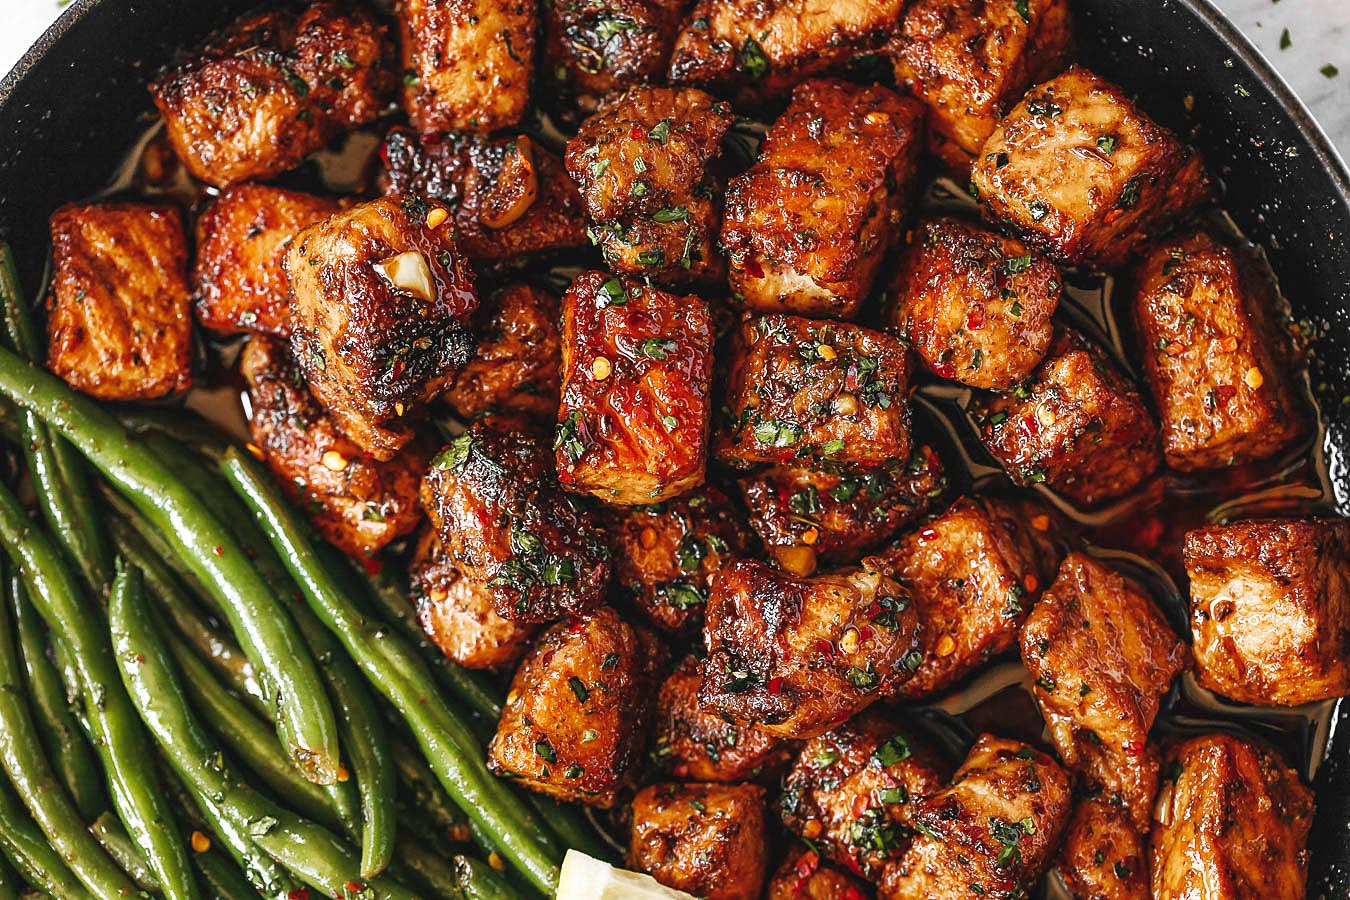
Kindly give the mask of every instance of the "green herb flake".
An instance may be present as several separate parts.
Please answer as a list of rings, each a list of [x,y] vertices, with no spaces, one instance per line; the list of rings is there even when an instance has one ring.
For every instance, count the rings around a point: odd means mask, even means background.
[[[434,457],[431,463],[432,468],[444,470],[457,470],[463,467],[471,455],[474,445],[473,434],[465,433],[454,439]]]
[[[648,138],[662,145],[666,143],[669,137],[671,126],[671,119],[667,118],[660,121],[648,132]]]
[[[740,51],[740,63],[741,67],[753,81],[760,81],[766,76],[769,68],[769,62],[760,45],[753,37],[747,37]]]
[[[873,758],[883,767],[889,767],[907,759],[912,755],[912,750],[907,740],[904,736],[897,734],[889,738],[874,751]]]
[[[541,739],[534,744],[535,754],[549,763],[553,764],[557,762],[557,756],[556,752],[547,739]]]

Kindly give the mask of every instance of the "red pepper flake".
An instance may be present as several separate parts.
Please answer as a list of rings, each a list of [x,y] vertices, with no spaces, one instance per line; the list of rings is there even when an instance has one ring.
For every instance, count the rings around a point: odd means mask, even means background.
[[[310,893],[308,887],[302,887],[288,891],[287,896],[288,900],[310,900]]]
[[[752,277],[759,279],[764,277],[764,273],[762,268],[759,263],[755,258],[751,257],[746,260],[743,267],[746,273]]]
[[[970,310],[967,315],[966,324],[967,329],[972,330],[978,330],[982,328],[985,323],[985,309],[983,303],[976,303]]]
[[[931,367],[935,374],[942,378],[951,379],[956,378],[956,371],[954,366],[949,363],[934,363]]]
[[[631,140],[641,140],[647,137],[646,133],[636,125],[631,126],[628,136]]]
[[[829,657],[833,657],[835,650],[833,643],[825,639],[818,639],[814,646],[816,651],[821,654]]]
[[[366,886],[363,882],[353,880],[345,882],[344,887],[345,890],[351,893],[358,894],[366,890]]]
[[[1124,746],[1126,753],[1132,756],[1139,756],[1143,754],[1145,750],[1145,744],[1141,741],[1127,741]]]
[[[224,550],[222,546],[218,545],[213,548],[214,554],[219,557],[223,557]]]
[[[806,851],[797,861],[794,868],[797,875],[804,879],[811,877],[818,870],[820,863],[820,859],[818,854],[813,851]]]
[[[864,625],[859,631],[861,641],[865,643],[872,640],[875,634],[874,630],[869,625]]]
[[[580,617],[573,616],[569,618],[568,625],[568,634],[576,634],[581,630],[585,623]]]
[[[402,359],[396,359],[391,368],[391,374],[392,378],[396,379],[400,378],[406,369],[406,365]]]
[[[421,134],[420,140],[423,145],[432,146],[439,145],[442,141],[442,137],[441,133],[434,131],[426,131]]]
[[[931,527],[927,527],[918,532],[921,539],[926,541],[935,539],[938,535],[937,530]]]
[[[774,677],[767,682],[767,689],[770,694],[775,695],[779,694],[781,692],[783,685],[783,677]]]
[[[378,557],[367,557],[362,560],[363,565],[367,573],[372,576],[380,575],[383,567],[383,560]]]
[[[1026,415],[1019,418],[1019,431],[1028,439],[1034,439],[1040,430],[1039,424],[1033,415]]]

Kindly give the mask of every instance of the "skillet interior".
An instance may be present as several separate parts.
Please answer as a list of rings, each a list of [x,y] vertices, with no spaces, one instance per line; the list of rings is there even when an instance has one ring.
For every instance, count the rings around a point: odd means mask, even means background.
[[[1350,514],[1350,172],[1282,81],[1206,0],[1162,0],[1122,3],[1117,0],[1075,0],[1083,61],[1143,100],[1146,110],[1196,143],[1225,184],[1224,206],[1248,237],[1264,247],[1298,318],[1315,326],[1313,377],[1326,426],[1325,444],[1337,507]],[[150,72],[169,59],[179,45],[191,43],[258,2],[253,0],[182,3],[175,0],[78,0],[0,85],[0,237],[13,245],[25,284],[37,285],[45,249],[48,214],[62,202],[96,192],[142,131],[152,110],[144,84]],[[1309,896],[1345,896],[1350,881],[1350,703],[1339,704],[1326,757],[1317,777],[1318,816],[1310,839],[1313,857]]]

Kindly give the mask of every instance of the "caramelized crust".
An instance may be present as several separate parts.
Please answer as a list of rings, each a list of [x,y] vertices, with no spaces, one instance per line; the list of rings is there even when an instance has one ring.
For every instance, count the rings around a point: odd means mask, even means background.
[[[395,86],[386,28],[364,10],[329,0],[315,0],[297,15],[282,9],[246,15],[210,37],[204,45],[157,75],[148,85],[174,150],[195,178],[219,187],[250,179],[265,179],[289,170],[346,128],[374,121]]]
[[[720,459],[740,467],[762,462],[785,463],[805,459],[833,465],[867,468],[907,459],[911,451],[909,396],[909,360],[906,346],[893,336],[854,325],[773,314],[742,323],[730,355],[725,400],[728,414],[717,448]]]
[[[750,171],[733,179],[728,188],[721,244],[728,255],[731,287],[749,309],[766,312],[788,312],[817,317],[853,318],[868,295],[885,253],[893,245],[908,205],[921,143],[923,106],[880,86],[863,87],[836,80],[816,80],[798,86],[786,111],[773,124]]]
[[[1199,154],[1139,111],[1122,91],[1084,69],[1077,67],[1029,91],[1001,122],[985,144],[972,172],[972,186],[987,218],[1012,228],[1031,246],[1066,264],[1085,264],[1111,269],[1123,265],[1162,229],[1173,225],[1210,197],[1210,187]]]
[[[1191,586],[1191,619],[1198,678],[1202,685],[1233,700],[1264,706],[1292,706],[1350,694],[1350,521],[1338,518],[1262,519],[1207,526],[1186,534],[1184,558]]]
[[[394,540],[413,531],[423,518],[417,492],[429,458],[420,441],[413,441],[390,460],[382,462],[367,455],[345,435],[310,393],[286,343],[260,335],[249,339],[238,364],[249,390],[251,439],[285,491],[308,516],[322,536],[349,555],[360,558],[370,558]]]
[[[442,393],[468,359],[473,343],[467,320],[479,304],[470,269],[457,248],[443,207],[415,198],[389,196],[356,205],[300,232],[292,241],[283,263],[290,288],[293,350],[313,393],[352,440],[377,459],[388,459],[412,437],[409,423],[422,413],[427,402]]]
[[[1149,861],[1146,837],[1131,823],[1128,811],[1096,799],[1080,801],[1068,826],[1056,864],[1058,872],[1075,900],[1152,900],[1149,885]]]
[[[1129,815],[1137,830],[1147,828],[1157,787],[1158,756],[1147,740],[1162,700],[1176,675],[1189,665],[1189,653],[1149,596],[1136,584],[1082,553],[1072,552],[1065,559],[1056,578],[1029,615],[1019,637],[1023,663],[1036,680],[1034,695],[1064,765],[1083,773],[1089,783],[1106,791]]]
[[[524,283],[513,283],[497,292],[479,312],[486,313],[479,324],[477,348],[468,364],[462,368],[446,394],[446,399],[463,418],[472,419],[491,411],[515,412],[551,419],[556,412],[560,390],[561,353],[558,326],[559,299],[546,291]]]
[[[1174,748],[1166,757],[1170,784],[1165,786],[1151,840],[1151,896],[1157,900],[1299,900],[1305,897],[1308,856],[1306,844],[1314,813],[1313,794],[1270,748],[1223,734],[1212,734],[1190,739]]]
[[[1028,379],[1045,354],[1053,336],[1052,318],[1061,296],[1061,275],[1054,265],[1021,242],[975,224],[956,219],[927,220],[913,231],[890,294],[894,304],[887,317],[890,330],[907,338],[929,369],[939,376],[976,388],[1002,390]]]
[[[867,885],[839,868],[822,862],[819,853],[795,844],[773,876],[766,890],[765,900],[867,900],[872,895]]]
[[[1268,458],[1281,452],[1306,433],[1308,424],[1293,370],[1295,349],[1288,322],[1270,276],[1259,270],[1255,250],[1248,254],[1225,246],[1208,233],[1201,231],[1167,240],[1143,260],[1136,274],[1134,313],[1144,368],[1162,423],[1163,446],[1168,466],[1182,470],[1207,469]]]
[[[600,96],[635,85],[661,81],[665,73],[687,0],[556,0],[544,4],[545,51],[548,59],[547,69],[563,87],[583,96]]]
[[[560,622],[547,630],[517,670],[505,703],[497,732],[488,749],[488,768],[526,788],[566,801],[604,808],[612,806],[619,790],[630,781],[634,765],[639,761],[650,723],[656,675],[664,656],[648,635],[629,627],[610,607],[600,607],[584,618]]]
[[[414,127],[423,132],[466,130],[485,133],[518,125],[528,105],[537,22],[537,4],[528,0],[399,0],[395,5],[400,28],[403,74],[403,104]]]
[[[281,262],[295,233],[338,212],[339,204],[335,200],[255,183],[241,183],[225,189],[196,220],[197,251],[193,269],[194,307],[199,324],[218,334],[259,333],[288,339],[291,332],[287,283]]]
[[[772,735],[791,738],[809,738],[829,730],[895,689],[917,668],[917,623],[907,591],[865,559],[861,568],[808,579],[794,578],[755,560],[737,560],[722,568],[715,580],[707,610],[704,637],[707,652],[699,703],[739,724],[754,724]]]
[[[1060,328],[1032,378],[1005,393],[978,399],[972,408],[983,423],[980,439],[1017,485],[1043,483],[1079,506],[1094,506],[1130,493],[1159,468],[1161,457],[1158,427],[1135,386],[1123,375],[1105,352],[1071,330]]]
[[[732,785],[656,784],[641,790],[632,801],[633,829],[628,862],[631,868],[651,874],[662,884],[710,900],[760,900],[768,865],[768,838],[764,812],[764,788],[752,784]]]
[[[181,216],[175,207],[128,203],[99,203],[88,205],[69,204],[54,211],[50,222],[53,268],[47,320],[47,364],[51,371],[80,392],[105,400],[147,400],[187,391],[191,386],[192,327],[187,279],[187,252]]]

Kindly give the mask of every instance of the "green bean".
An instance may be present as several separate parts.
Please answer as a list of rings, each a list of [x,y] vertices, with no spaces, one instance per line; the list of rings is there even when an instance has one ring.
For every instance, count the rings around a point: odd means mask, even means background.
[[[452,863],[421,843],[410,840],[399,840],[395,853],[397,874],[407,882],[411,882],[430,896],[460,900],[463,895]]]
[[[7,606],[0,605],[0,732],[9,738],[0,742],[0,761],[22,800],[49,841],[67,862],[75,876],[95,895],[102,898],[114,898],[136,891],[133,883],[90,835],[85,822],[51,769],[38,743],[24,738],[36,732],[26,704],[12,625]]]
[[[38,729],[52,766],[84,819],[91,819],[108,807],[102,773],[71,709],[70,699],[60,674],[47,654],[47,635],[38,615],[30,604],[20,573],[14,572],[9,575],[9,598],[16,628],[27,687]]]
[[[458,884],[467,900],[513,900],[519,896],[519,891],[512,887],[502,875],[485,863],[467,856],[456,856],[453,861]]]
[[[9,351],[0,348],[0,392],[39,415],[75,445],[121,491],[129,497],[158,528],[216,598],[243,648],[264,674],[269,697],[275,700],[278,720],[292,739],[291,756],[310,780],[326,784],[336,781],[339,762],[335,717],[314,662],[298,632],[226,526],[142,442],[93,401],[77,393],[49,373],[36,368]]]
[[[0,778],[0,851],[29,884],[60,900],[82,900],[91,896],[72,872],[56,849],[51,845],[12,792],[11,787],[5,779]]]
[[[236,900],[259,894],[258,890],[248,882],[238,868],[230,862],[227,856],[213,849],[193,855],[193,862],[205,891],[206,896],[212,900]]]
[[[90,826],[91,833],[103,848],[136,883],[139,887],[147,891],[157,892],[161,889],[158,879],[148,865],[143,853],[136,846],[115,816],[108,811],[93,820]]]
[[[19,900],[22,883],[17,873],[13,871],[9,864],[1,854],[0,856],[0,900]]]
[[[252,841],[299,879],[333,897],[363,884],[371,897],[392,900],[413,900],[413,895],[387,879],[362,879],[359,859],[327,830],[286,810],[249,787],[232,772],[218,749],[209,741],[187,701],[168,650],[156,630],[145,603],[139,570],[127,566],[116,575],[110,596],[109,613],[117,660],[126,688],[151,731],[159,741],[175,771],[196,798],[208,797],[218,804],[222,818],[244,824]]]
[[[486,771],[482,746],[464,723],[431,688],[432,677],[413,647],[388,630],[368,621],[322,564],[304,521],[285,505],[276,486],[251,458],[234,449],[228,450],[221,468],[262,525],[316,614],[334,631],[369,680],[407,720],[428,762],[449,794],[481,829],[498,837],[503,853],[537,889],[548,894],[555,887],[563,850],[512,792]]]
[[[468,840],[467,819],[462,811],[451,800],[419,754],[402,742],[394,741],[392,745],[394,762],[398,771],[400,784],[410,795],[408,799],[410,804],[450,841],[462,842]]]

